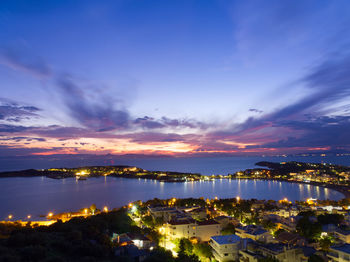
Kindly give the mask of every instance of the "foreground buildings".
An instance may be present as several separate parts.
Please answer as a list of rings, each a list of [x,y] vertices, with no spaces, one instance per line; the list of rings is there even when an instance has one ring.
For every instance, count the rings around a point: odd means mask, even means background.
[[[329,253],[328,254],[329,261],[334,262],[350,262],[350,244],[345,244],[343,245],[331,248]]]
[[[186,219],[182,220],[173,220],[168,222],[165,226],[165,232],[171,240],[178,238],[186,238],[190,239],[194,238],[200,241],[206,242],[210,240],[211,236],[215,235],[219,235],[221,231],[221,227],[219,223],[214,220],[197,221],[193,219]]]
[[[259,262],[265,259],[284,262],[307,262],[312,255],[325,261],[350,261],[350,220],[349,203],[345,201],[334,202],[309,199],[294,204],[286,199],[278,201],[253,200],[245,200],[238,198],[232,199],[197,199],[179,200],[174,199],[164,200],[155,199],[153,207],[151,200],[145,207],[147,212],[142,216],[148,216],[159,223],[156,227],[164,237],[160,245],[172,251],[175,256],[181,239],[186,239],[194,245],[198,243],[204,243],[210,247],[212,256],[216,261],[223,262],[229,261],[252,262]],[[300,221],[317,227],[317,232],[312,235],[304,235],[300,228]],[[327,220],[327,215],[329,221],[319,222],[323,219]],[[337,218],[341,218],[338,222],[332,220]],[[181,205],[176,205],[178,200]]]
[[[212,252],[215,259],[219,261],[234,261],[238,260],[239,256],[239,250],[241,250],[244,244],[242,240],[239,236],[233,234],[231,235],[220,235],[212,236],[210,239],[209,243],[213,251]]]

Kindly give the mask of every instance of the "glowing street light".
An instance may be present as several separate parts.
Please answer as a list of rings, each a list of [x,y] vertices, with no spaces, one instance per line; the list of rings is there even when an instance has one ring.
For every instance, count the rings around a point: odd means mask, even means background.
[[[12,219],[13,217],[14,216],[10,214],[9,216],[8,214],[8,219]]]
[[[103,208],[104,212],[108,212],[108,207],[106,206]]]
[[[86,207],[84,210],[85,215],[86,214],[88,213],[88,209]]]
[[[133,204],[131,203],[129,203],[128,207],[131,208],[133,207]]]
[[[31,215],[29,215],[28,214],[27,219],[31,219]]]
[[[240,202],[240,197],[238,195],[236,198],[237,202]]]
[[[52,218],[53,214],[51,211],[48,215],[49,218]]]

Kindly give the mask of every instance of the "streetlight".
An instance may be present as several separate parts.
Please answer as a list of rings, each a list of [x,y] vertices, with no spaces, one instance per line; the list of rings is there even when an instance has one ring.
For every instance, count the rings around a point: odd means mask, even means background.
[[[84,210],[85,215],[88,213],[88,209],[86,207]]]
[[[28,214],[27,219],[31,219],[31,215],[29,215]]]
[[[51,211],[48,215],[49,218],[52,218],[53,214]]]
[[[10,214],[9,216],[8,214],[8,219],[10,219],[10,221],[13,217],[14,216]]]
[[[108,212],[108,207],[106,206],[103,208],[104,212]]]

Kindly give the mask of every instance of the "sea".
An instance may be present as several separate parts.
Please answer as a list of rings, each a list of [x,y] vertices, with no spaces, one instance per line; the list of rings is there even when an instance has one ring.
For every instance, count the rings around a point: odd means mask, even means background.
[[[59,179],[52,179],[45,177],[34,177],[28,178],[17,177],[13,178],[0,178],[0,220],[4,220],[11,214],[15,220],[24,219],[29,215],[34,219],[39,219],[41,215],[45,215],[51,212],[56,213],[76,211],[94,204],[99,208],[106,206],[110,209],[117,208],[137,200],[144,201],[155,198],[165,199],[170,198],[204,197],[212,199],[216,197],[221,198],[233,198],[238,196],[244,199],[269,199],[278,200],[286,198],[292,201],[310,198],[338,200],[344,198],[343,194],[333,190],[313,185],[274,181],[238,179],[224,179],[212,181],[203,181],[179,183],[167,183],[154,180],[119,178],[112,177],[90,178],[86,180],[77,180],[73,178]],[[290,161],[297,161],[319,163],[323,162],[350,166],[350,156],[340,156],[338,157],[230,157],[196,158],[159,158],[125,159],[118,162],[114,160],[112,164],[137,166],[149,170],[174,171],[200,173],[205,175],[218,174],[226,174],[249,168],[254,168],[256,162],[263,161],[283,162]],[[90,165],[104,164],[96,162],[64,164],[56,162],[42,164],[38,163],[32,168],[43,168],[52,167]]]

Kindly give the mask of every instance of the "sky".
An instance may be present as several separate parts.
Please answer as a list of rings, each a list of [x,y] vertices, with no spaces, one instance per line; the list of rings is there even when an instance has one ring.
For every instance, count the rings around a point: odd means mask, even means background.
[[[107,0],[43,1],[1,0],[0,8],[0,157],[20,158],[24,156],[39,157],[51,155],[64,158],[74,155],[141,155],[164,156],[271,155],[317,152],[350,152],[350,4],[349,0],[223,1],[190,0],[162,1]]]

